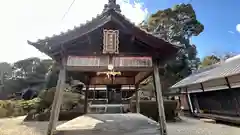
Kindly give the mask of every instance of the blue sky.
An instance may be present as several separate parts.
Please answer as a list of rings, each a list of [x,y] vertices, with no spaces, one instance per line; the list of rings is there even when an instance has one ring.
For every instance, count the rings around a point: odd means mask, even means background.
[[[0,1],[0,14],[1,18],[0,33],[1,38],[0,51],[0,62],[6,61],[12,63],[19,60],[31,57],[50,58],[33,47],[27,44],[27,40],[34,41],[41,39],[47,36],[51,37],[54,34],[59,34],[73,28],[75,26],[79,26],[79,24],[85,24],[87,20],[92,20],[92,17],[96,17],[97,14],[101,13],[104,5],[109,0],[75,0],[75,2],[68,13],[62,21],[63,15],[73,0],[23,0],[19,1],[13,0],[7,0],[3,1]],[[197,46],[200,58],[213,53],[220,55],[227,52],[240,53],[240,33],[236,31],[236,25],[239,24],[239,31],[240,31],[240,0],[192,0],[191,2],[196,12],[198,20],[204,24],[205,30],[199,36],[192,39],[193,43]],[[121,7],[122,13],[134,23],[139,24],[147,15],[147,14],[155,12],[160,9],[164,9],[172,7],[177,4],[189,2],[191,0],[117,0]]]
[[[223,54],[227,52],[240,53],[240,32],[237,32],[236,27],[237,24],[240,24],[240,1],[238,0],[192,0],[191,3],[195,10],[198,19],[205,27],[204,31],[198,36],[192,38],[192,43],[196,44],[198,51],[200,59],[201,58],[207,55],[211,55],[213,53],[219,55]],[[148,9],[150,13],[156,12],[159,9],[163,9],[168,8],[180,3],[187,3],[191,0],[141,0],[144,4],[144,6]]]

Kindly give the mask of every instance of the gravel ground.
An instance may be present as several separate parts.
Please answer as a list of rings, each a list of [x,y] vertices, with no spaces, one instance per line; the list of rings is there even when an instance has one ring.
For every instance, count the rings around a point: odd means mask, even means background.
[[[205,123],[205,122],[198,120],[185,117],[182,117],[183,121],[182,122],[172,123],[168,123],[167,125],[168,131],[168,135],[239,135],[240,133],[240,128],[237,127],[220,124]],[[16,117],[18,118],[14,118],[0,119],[0,135],[46,135],[46,130],[48,123],[49,122],[24,122],[22,121],[24,117]],[[60,124],[62,123],[57,123]]]
[[[168,123],[167,127],[168,129],[168,135],[240,135],[240,128],[235,126],[231,126],[223,124],[206,123],[206,122],[199,120],[185,117],[181,117],[183,121],[178,123]]]
[[[48,127],[48,122],[23,122],[23,119],[25,118],[24,116],[22,117],[12,118],[0,119],[0,135],[46,135],[47,125]],[[58,125],[63,123],[64,122],[59,122]]]

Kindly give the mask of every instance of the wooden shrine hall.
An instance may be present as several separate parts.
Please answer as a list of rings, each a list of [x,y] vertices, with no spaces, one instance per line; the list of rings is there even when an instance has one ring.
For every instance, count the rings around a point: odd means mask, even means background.
[[[44,39],[40,39],[36,42],[27,41],[28,43],[36,48],[40,51],[46,54],[59,63],[60,67],[59,79],[57,85],[51,113],[50,121],[48,129],[48,135],[52,135],[55,130],[59,114],[63,91],[65,86],[66,79],[68,75],[73,74],[78,79],[86,85],[86,90],[87,92],[90,85],[107,85],[113,87],[117,85],[134,85],[137,91],[140,82],[150,75],[154,75],[155,86],[157,94],[157,99],[159,112],[161,131],[161,135],[166,134],[166,124],[163,103],[162,96],[161,83],[159,75],[159,68],[161,69],[166,61],[174,57],[178,51],[178,47],[167,42],[139,28],[132,23],[121,14],[120,6],[116,4],[116,0],[109,0],[108,4],[105,4],[104,9],[100,15],[83,25],[78,26],[73,29],[59,35],[55,35]],[[85,77],[79,77],[82,72]],[[85,108],[87,108],[87,101],[85,103]],[[88,96],[86,91],[86,101]],[[139,108],[139,103],[136,107]]]

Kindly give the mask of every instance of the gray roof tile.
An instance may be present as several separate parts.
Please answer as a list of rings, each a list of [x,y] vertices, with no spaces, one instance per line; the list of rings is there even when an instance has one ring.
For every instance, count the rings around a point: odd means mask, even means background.
[[[215,79],[220,78],[222,78],[237,74],[240,74],[240,57],[235,59],[234,59],[230,61],[225,62],[220,64],[216,64],[214,65],[200,70],[196,73],[194,73],[182,80],[178,82],[170,88],[176,88],[188,86],[188,85],[200,83]]]

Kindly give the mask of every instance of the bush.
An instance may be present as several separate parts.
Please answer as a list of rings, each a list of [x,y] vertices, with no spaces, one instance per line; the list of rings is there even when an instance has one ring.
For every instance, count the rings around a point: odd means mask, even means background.
[[[27,114],[26,110],[25,112],[23,108],[17,107],[15,108],[14,109],[14,110],[12,114],[10,115],[15,117],[18,116],[23,116]]]
[[[29,111],[37,109],[38,105],[41,101],[41,99],[39,98],[35,98],[31,100],[20,100],[16,102],[16,107],[17,105],[19,109],[20,108],[24,110],[26,112],[31,112]]]
[[[0,112],[0,113],[4,114],[1,116],[7,117],[12,115],[14,111],[15,106],[13,102],[9,100],[3,100],[5,101],[0,101],[0,107],[2,112]]]
[[[69,92],[64,91],[63,96],[62,104],[61,109],[64,110],[69,110],[71,109],[78,104],[83,102],[84,100],[84,99],[81,94],[77,93]],[[47,90],[43,90],[39,95],[40,101],[38,105],[37,112],[41,112],[45,110],[46,109],[50,108],[50,107],[52,104],[54,97],[54,96],[56,89],[55,87],[52,88]]]
[[[29,117],[34,119],[35,115],[39,115],[39,119],[42,119],[42,117],[46,117],[42,113],[48,112],[52,109],[50,108],[53,101],[55,92],[55,88],[50,88],[52,89],[41,91],[38,97],[31,100],[0,100],[0,117],[4,117],[21,116],[28,114],[29,114]],[[63,96],[63,102],[61,107],[61,111],[67,111],[72,110],[79,104],[83,103],[84,99],[82,95],[78,93],[68,92],[64,91]],[[83,111],[79,110],[75,112],[74,111],[74,116],[76,113],[76,115]]]
[[[0,118],[8,117],[7,116],[8,110],[7,110],[4,108],[0,108]]]
[[[42,112],[38,114],[31,113],[30,112],[24,120],[25,121],[49,121],[50,115],[50,111],[45,111],[47,112]],[[71,120],[84,114],[83,112],[75,111],[61,111],[59,114],[59,119],[57,120],[62,121],[66,121]]]
[[[140,113],[146,116],[151,118],[156,121],[158,121],[159,117],[158,111],[158,107],[156,101],[152,101],[142,100],[140,103]],[[177,107],[177,101],[168,100],[164,100],[164,108],[166,119],[166,120],[170,121],[174,120],[176,116],[175,114]],[[131,101],[131,110],[132,112],[136,112],[136,104],[134,100],[132,103]]]
[[[34,98],[36,99],[29,100],[25,101],[27,100],[0,100],[0,117],[8,117],[17,116],[21,116],[25,115],[32,110],[35,110],[33,109],[37,108],[37,104],[38,104],[40,100],[39,98]]]
[[[47,120],[49,119],[52,102],[53,102],[56,89],[54,86],[53,88],[49,88],[51,89],[41,91],[38,97],[39,101],[39,102],[34,105],[36,105],[34,110],[36,111],[29,113],[25,120],[26,121],[32,121],[36,120],[38,121]],[[79,104],[83,103],[84,99],[84,98],[81,94],[72,92],[70,91],[64,91],[63,96],[61,108],[60,117],[59,119],[69,120],[73,118],[74,117],[82,115],[83,109],[74,110]]]

